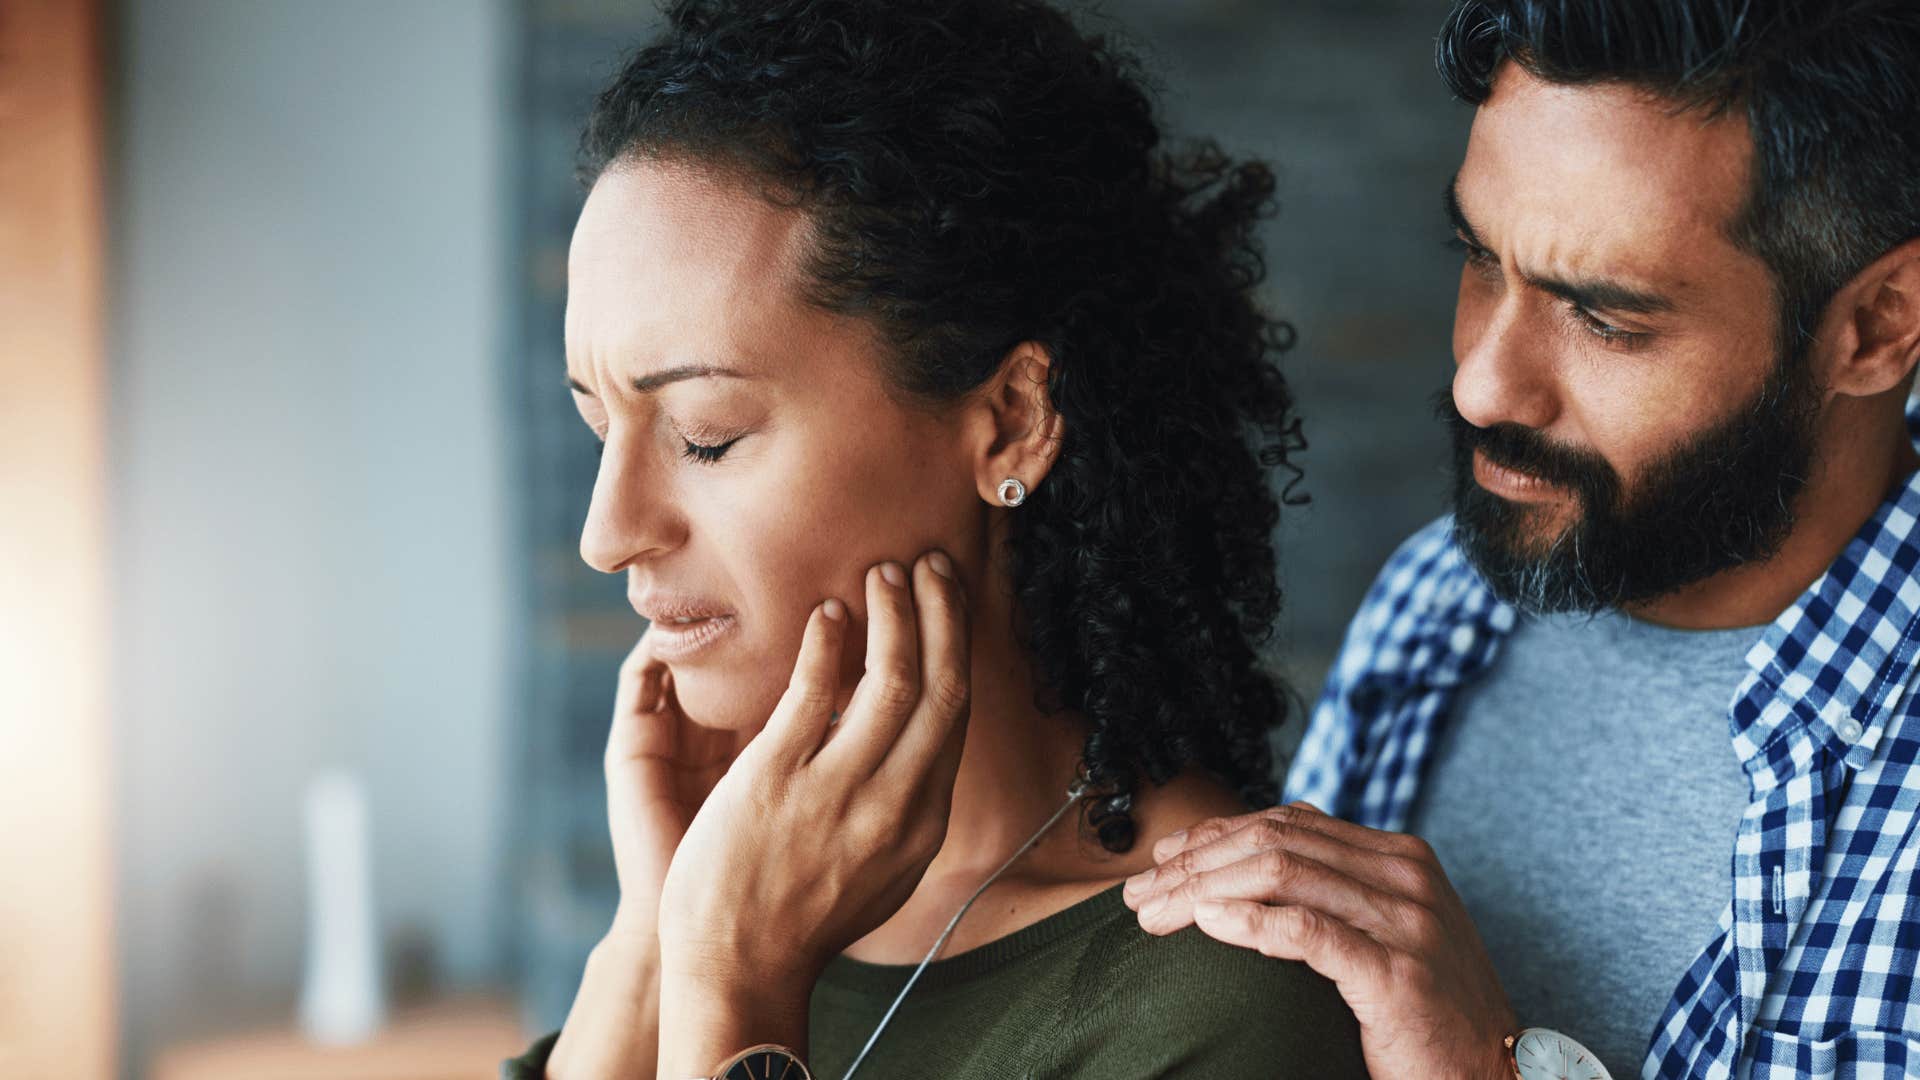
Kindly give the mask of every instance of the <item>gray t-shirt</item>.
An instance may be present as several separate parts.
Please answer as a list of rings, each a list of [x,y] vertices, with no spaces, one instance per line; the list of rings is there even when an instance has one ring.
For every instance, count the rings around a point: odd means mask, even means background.
[[[1564,1031],[1592,1049],[1616,1078],[1638,1077],[1655,1024],[1689,964],[1714,935],[1716,919],[1731,900],[1733,839],[1750,790],[1731,745],[1726,708],[1748,669],[1743,658],[1764,628],[1698,632],[1667,629],[1611,612],[1595,616],[1523,617],[1484,678],[1464,690],[1442,735],[1409,830],[1427,839],[1474,918],[1521,1023]]]

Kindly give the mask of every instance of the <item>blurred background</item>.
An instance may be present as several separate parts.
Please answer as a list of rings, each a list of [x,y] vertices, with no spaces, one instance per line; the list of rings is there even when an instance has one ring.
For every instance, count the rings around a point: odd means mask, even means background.
[[[527,1038],[558,1026],[615,899],[599,768],[615,667],[642,629],[618,581],[581,564],[576,545],[594,470],[592,439],[560,387],[566,241],[583,196],[571,177],[574,142],[595,92],[658,17],[645,0],[11,0],[0,6],[0,823],[0,1059],[10,1075],[103,1078],[486,1076]],[[1301,331],[1286,365],[1306,417],[1308,506],[1289,512],[1280,536],[1289,601],[1274,657],[1311,701],[1359,597],[1394,544],[1442,508],[1446,443],[1426,401],[1446,380],[1455,264],[1439,202],[1471,118],[1434,76],[1430,53],[1444,0],[1108,0],[1087,25],[1132,38],[1160,79],[1168,124],[1278,165],[1283,210],[1267,231],[1270,304]],[[383,996],[364,1043],[321,1050],[301,1034],[302,988],[354,966],[327,949],[357,949]],[[316,850],[361,868],[371,920],[310,951]],[[309,802],[324,775],[349,795],[311,824]]]

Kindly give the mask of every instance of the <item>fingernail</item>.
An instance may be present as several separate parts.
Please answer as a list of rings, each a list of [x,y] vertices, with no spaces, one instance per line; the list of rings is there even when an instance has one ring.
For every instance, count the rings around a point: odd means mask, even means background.
[[[1164,837],[1153,847],[1156,852],[1164,848],[1177,850],[1184,841],[1187,835],[1186,830],[1179,830]]]
[[[836,598],[829,598],[822,606],[822,612],[828,619],[839,621],[845,618],[846,610],[843,603]]]
[[[1164,895],[1154,899],[1146,904],[1138,913],[1140,918],[1145,919],[1156,917],[1166,906],[1168,900]]]
[[[928,562],[930,567],[937,573],[950,580],[954,577],[952,566],[947,556],[942,552],[936,550],[929,555]]]
[[[903,570],[897,563],[887,562],[881,565],[881,574],[887,582],[897,587],[904,587],[906,583],[906,578]]]

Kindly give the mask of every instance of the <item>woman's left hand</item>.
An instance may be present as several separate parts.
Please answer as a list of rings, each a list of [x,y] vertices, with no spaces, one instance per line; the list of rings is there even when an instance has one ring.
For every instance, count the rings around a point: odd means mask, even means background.
[[[730,1053],[764,1041],[805,1048],[807,1007],[815,979],[826,962],[894,914],[909,897],[943,842],[969,712],[970,674],[968,631],[961,587],[946,555],[930,551],[909,570],[891,562],[869,570],[865,586],[868,619],[865,670],[845,714],[831,724],[848,616],[838,599],[813,609],[789,686],[762,732],[744,749],[700,808],[673,858],[660,901],[662,1078],[708,1075]]]

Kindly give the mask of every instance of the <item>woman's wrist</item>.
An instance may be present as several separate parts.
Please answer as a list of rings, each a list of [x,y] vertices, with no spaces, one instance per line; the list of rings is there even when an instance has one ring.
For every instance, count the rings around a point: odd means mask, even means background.
[[[547,1080],[571,1080],[576,1077],[651,1076],[657,1066],[661,979],[657,938],[623,932],[610,932],[589,954],[578,991],[546,1067]]]
[[[788,1047],[805,1060],[812,978],[752,976],[724,971],[697,971],[682,969],[679,973],[663,972],[661,983],[660,1032],[658,1077],[662,1080],[684,1080],[709,1076],[727,1058],[747,1047],[767,1043]]]
[[[623,899],[600,944],[610,951],[621,951],[634,958],[646,957],[654,968],[658,968],[660,933],[657,902],[649,904],[632,903]]]

